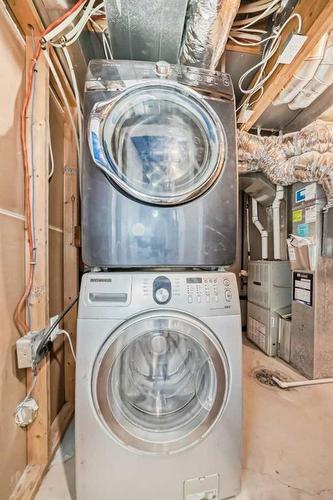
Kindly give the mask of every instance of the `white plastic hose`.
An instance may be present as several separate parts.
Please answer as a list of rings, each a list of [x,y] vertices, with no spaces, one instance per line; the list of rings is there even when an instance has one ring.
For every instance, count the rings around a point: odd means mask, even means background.
[[[297,381],[285,382],[282,381],[276,377],[273,376],[272,379],[280,388],[284,389],[300,387],[306,386],[317,385],[325,384],[329,383],[333,383],[333,378],[329,378],[310,380]]]

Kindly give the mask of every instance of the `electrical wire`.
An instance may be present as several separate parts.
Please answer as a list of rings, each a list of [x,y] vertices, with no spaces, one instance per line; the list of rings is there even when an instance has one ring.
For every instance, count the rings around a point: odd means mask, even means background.
[[[48,175],[48,180],[50,181],[54,173],[55,167],[53,151],[51,137],[50,122],[49,120],[48,127],[48,137],[49,153],[51,168]]]
[[[14,316],[14,320],[18,330],[21,335],[26,334],[29,330],[29,326],[23,316],[26,303],[30,294],[32,288],[34,273],[34,261],[33,240],[30,183],[30,170],[28,149],[27,140],[27,112],[32,97],[33,85],[33,81],[35,66],[41,54],[42,44],[38,43],[33,54],[27,74],[27,81],[26,92],[23,100],[20,117],[20,137],[22,149],[22,155],[24,176],[25,210],[29,261],[27,281],[23,292],[15,309]],[[54,29],[59,26],[86,3],[86,0],[80,0],[73,5],[65,14],[50,24],[41,35],[44,37]]]
[[[75,305],[79,298],[78,294],[66,307],[58,316],[57,320],[44,332],[42,339],[37,350],[37,351],[40,355],[45,349],[46,345],[49,340],[52,333],[56,328],[65,316],[72,308]]]
[[[70,334],[65,330],[63,329],[58,332],[58,335],[63,334],[67,337],[70,347],[71,352],[74,360],[76,363],[76,357],[73,346],[72,340]]]
[[[248,95],[248,98],[244,100],[236,110],[236,112],[240,111],[245,106],[249,106],[251,97],[259,91],[260,91],[259,97],[254,101],[252,101],[251,105],[258,101],[263,93],[263,84],[273,75],[280,63],[278,58],[276,61],[270,71],[263,77],[268,61],[274,56],[280,45],[282,32],[292,19],[297,19],[298,23],[297,33],[300,33],[302,28],[302,17],[297,13],[292,13],[289,17],[282,25],[282,26],[275,30],[271,43],[268,41],[261,61],[245,72],[240,78],[238,84],[240,89],[243,94]],[[256,68],[260,68],[258,74],[252,87],[243,88],[243,82]]]

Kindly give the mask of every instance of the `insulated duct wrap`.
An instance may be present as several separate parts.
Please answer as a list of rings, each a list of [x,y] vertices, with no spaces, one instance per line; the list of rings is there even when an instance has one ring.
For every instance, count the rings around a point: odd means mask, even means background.
[[[194,66],[209,69],[215,69],[224,51],[231,28],[240,4],[240,0],[189,0],[189,4],[187,14],[187,18],[181,51],[179,61],[182,65]]]
[[[322,185],[327,197],[327,208],[333,207],[333,123],[318,121],[297,132],[281,136],[262,137],[253,135],[246,132],[239,132],[238,139],[238,151],[239,173],[262,172],[272,183],[285,186],[298,182],[317,182]]]

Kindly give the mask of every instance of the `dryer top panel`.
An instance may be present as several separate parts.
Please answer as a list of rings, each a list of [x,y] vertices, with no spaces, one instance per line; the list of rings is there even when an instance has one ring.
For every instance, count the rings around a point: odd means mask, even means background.
[[[216,71],[193,67],[177,65],[170,65],[167,63],[162,63],[160,68],[159,63],[140,61],[134,61],[118,60],[114,61],[104,60],[92,60],[89,64],[87,73],[85,90],[121,91],[129,87],[135,83],[152,80],[162,81],[174,81],[192,87],[197,90],[206,93],[212,94],[219,98],[224,98],[228,100],[234,100],[234,93],[230,75]]]
[[[123,272],[108,273],[104,272],[94,273],[87,273],[83,276],[81,288],[79,311],[79,318],[124,318],[143,310],[161,308],[181,310],[194,314],[198,317],[234,315],[239,314],[239,302],[236,278],[233,273],[215,272],[172,272],[137,272],[133,273]]]

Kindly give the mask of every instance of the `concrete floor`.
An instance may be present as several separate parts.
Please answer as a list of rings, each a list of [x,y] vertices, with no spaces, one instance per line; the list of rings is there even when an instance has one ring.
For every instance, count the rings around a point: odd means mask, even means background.
[[[236,500],[333,500],[333,384],[307,387],[285,391],[275,387],[267,387],[259,383],[253,375],[253,370],[262,367],[278,371],[292,380],[302,379],[299,375],[282,362],[266,356],[250,343],[245,340],[244,349],[244,446],[242,491]],[[75,498],[74,477],[74,426],[71,425],[66,434],[61,447],[59,448],[37,495],[35,500],[70,500]]]

